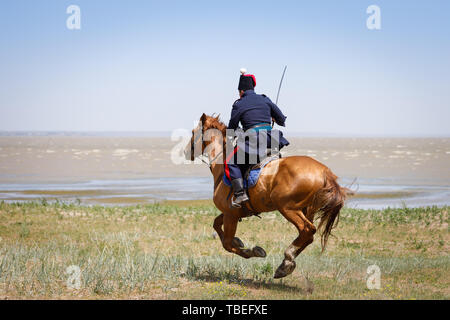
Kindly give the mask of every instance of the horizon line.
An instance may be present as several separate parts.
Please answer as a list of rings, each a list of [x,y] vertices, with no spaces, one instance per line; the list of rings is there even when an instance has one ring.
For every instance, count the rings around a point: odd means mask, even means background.
[[[92,130],[88,131],[84,130],[0,130],[0,137],[17,136],[103,136],[114,135],[112,136],[122,135],[126,137],[138,136],[143,137],[147,136],[156,137],[170,137],[172,132],[173,131],[158,131],[160,130],[150,131],[108,130]],[[312,132],[290,131],[283,131],[284,135],[295,137],[335,138],[450,138],[450,133],[446,135],[430,134],[421,134],[423,135],[409,133],[401,134],[375,134],[371,133],[365,134],[339,133],[322,132],[318,133]]]

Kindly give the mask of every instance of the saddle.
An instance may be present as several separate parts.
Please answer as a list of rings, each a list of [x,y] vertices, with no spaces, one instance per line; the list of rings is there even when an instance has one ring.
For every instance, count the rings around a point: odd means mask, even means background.
[[[263,160],[247,169],[244,175],[244,188],[248,190],[256,185],[258,181],[263,168],[269,163],[274,160],[276,160],[282,157],[280,152],[275,154],[267,157],[266,156]],[[228,186],[231,187],[231,182],[228,178],[224,172],[223,178],[223,182]]]

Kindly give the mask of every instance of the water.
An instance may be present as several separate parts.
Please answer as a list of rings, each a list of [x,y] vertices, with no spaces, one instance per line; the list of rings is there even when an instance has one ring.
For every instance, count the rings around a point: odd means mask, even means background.
[[[359,184],[356,189],[358,197],[349,199],[346,204],[347,207],[363,209],[381,209],[389,207],[393,208],[397,208],[405,206],[410,207],[439,206],[443,206],[450,205],[450,186],[419,186],[397,185],[373,184]]]
[[[87,204],[124,205],[139,203],[148,203],[164,200],[192,200],[213,198],[213,180],[207,167],[202,164],[177,164],[172,161],[173,149],[179,142],[166,137],[99,135],[93,136],[0,136],[0,200],[11,201],[26,201],[43,198],[70,201],[78,199]],[[397,138],[289,138],[291,145],[284,149],[284,155],[308,155],[322,162],[341,178],[340,183],[357,191],[357,197],[349,199],[346,206],[358,208],[412,207],[450,205],[450,138],[419,138],[415,139]]]
[[[169,177],[165,178],[110,180],[94,180],[86,182],[65,183],[29,184],[0,184],[0,200],[10,201],[25,201],[41,199],[57,199],[70,202],[78,199],[87,204],[119,204],[150,203],[163,200],[186,200],[209,199],[213,196],[213,182],[211,177],[187,177],[177,178]],[[350,188],[357,192],[358,197],[349,199],[346,205],[353,208],[368,209],[379,209],[389,207],[418,207],[432,205],[442,206],[450,204],[450,186],[415,186],[384,184],[362,184],[357,181]],[[343,179],[343,186],[349,179]]]
[[[203,177],[191,178],[193,177],[179,178],[170,178],[161,178],[118,180],[94,180],[86,182],[66,183],[26,184],[0,184],[0,200],[5,200],[10,201],[17,200],[21,201],[41,199],[41,198],[58,199],[71,201],[79,199],[87,203],[107,203],[112,199],[128,198],[127,203],[144,198],[151,202],[158,200],[192,200],[212,198],[212,183],[211,178]]]

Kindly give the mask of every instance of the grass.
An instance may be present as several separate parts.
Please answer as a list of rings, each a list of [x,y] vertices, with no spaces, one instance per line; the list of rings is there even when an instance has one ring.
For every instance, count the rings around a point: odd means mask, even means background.
[[[0,298],[7,299],[256,299],[448,299],[450,295],[448,207],[440,208],[435,207],[412,209],[360,210],[344,208],[340,221],[326,251],[322,255],[319,238],[296,259],[297,267],[293,274],[281,280],[275,280],[271,277],[283,258],[283,252],[296,235],[296,229],[278,213],[263,213],[262,218],[246,218],[238,225],[238,236],[249,246],[260,245],[268,252],[265,259],[243,259],[224,251],[212,228],[213,219],[219,213],[210,201],[169,202],[146,205],[103,207],[41,201],[24,203],[0,203]],[[381,289],[368,290],[366,283],[368,267],[375,264],[381,269]],[[70,265],[80,269],[80,289],[73,287]]]

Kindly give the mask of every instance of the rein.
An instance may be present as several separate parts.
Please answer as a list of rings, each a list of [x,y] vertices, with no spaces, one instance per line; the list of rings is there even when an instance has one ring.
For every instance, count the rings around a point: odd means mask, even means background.
[[[209,162],[208,166],[211,167],[211,166],[215,160],[217,160],[218,157],[223,154],[223,150],[219,152],[213,159],[209,159]],[[208,157],[209,158],[209,154]]]
[[[214,161],[216,161],[219,156],[223,154],[223,148],[218,154],[211,159],[210,160],[210,156],[208,153],[208,161],[207,161],[202,157],[206,157],[205,156],[204,152],[199,156],[200,160],[204,163],[211,169],[211,165],[212,165]],[[194,140],[192,144],[191,145],[191,152],[194,153],[194,147],[196,143],[197,143],[199,139],[202,139],[203,134],[199,134]],[[204,143],[202,140],[202,144]]]
[[[200,157],[201,161],[207,165],[210,169],[211,171],[211,167],[214,162],[215,161],[216,161],[219,156],[223,154],[223,150],[219,152],[214,158],[210,159],[209,153],[208,156],[208,161],[206,161],[203,157],[207,156],[203,153]]]

